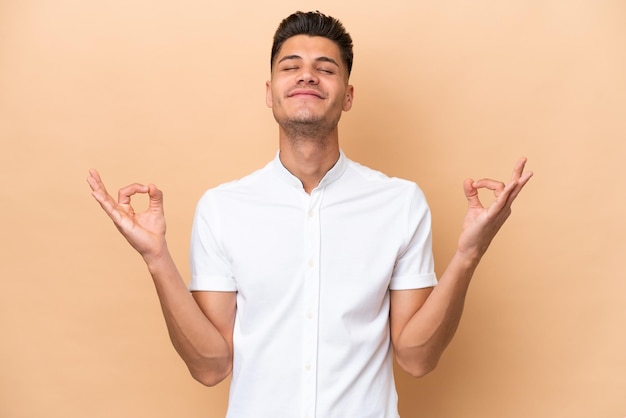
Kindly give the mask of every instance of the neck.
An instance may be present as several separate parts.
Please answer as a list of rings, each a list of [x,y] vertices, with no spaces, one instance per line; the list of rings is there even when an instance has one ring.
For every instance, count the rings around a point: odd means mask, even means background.
[[[305,191],[310,194],[324,176],[335,164],[339,157],[339,150],[337,130],[330,135],[324,138],[308,138],[288,136],[282,129],[280,135],[280,159],[283,165],[295,176],[302,182]]]

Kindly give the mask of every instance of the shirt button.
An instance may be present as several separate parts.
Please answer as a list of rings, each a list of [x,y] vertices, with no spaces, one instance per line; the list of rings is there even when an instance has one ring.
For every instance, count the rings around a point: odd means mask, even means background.
[[[306,313],[307,320],[308,319],[312,319],[313,316],[311,312],[310,311]]]
[[[310,267],[314,267],[315,263],[313,259],[310,259],[308,262],[308,266]]]
[[[305,366],[305,370],[308,371],[312,370],[311,369],[311,365],[310,364],[306,364]]]

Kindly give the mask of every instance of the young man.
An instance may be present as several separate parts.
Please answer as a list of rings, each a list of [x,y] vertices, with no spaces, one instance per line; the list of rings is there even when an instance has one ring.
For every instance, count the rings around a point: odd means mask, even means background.
[[[154,281],[173,344],[195,378],[206,385],[215,385],[232,372],[228,417],[282,418],[293,417],[398,417],[392,366],[392,351],[403,369],[415,377],[432,371],[458,326],[471,276],[489,244],[510,213],[511,205],[532,174],[524,171],[525,159],[518,161],[509,184],[493,180],[466,181],[464,187],[469,206],[456,253],[437,284],[432,257],[429,208],[421,191],[414,183],[389,177],[348,160],[339,147],[337,124],[343,111],[351,110],[354,88],[348,83],[352,62],[352,40],[338,20],[321,14],[297,12],[284,20],[275,34],[266,99],[279,126],[279,153],[267,166],[238,181],[209,190],[198,203],[192,235],[192,277],[189,292],[167,249],[161,192],[153,185],[134,184],[120,190],[117,203],[107,192],[95,169],[88,179],[93,195],[129,242],[143,256]],[[132,195],[145,192],[151,197],[148,211],[136,215],[129,203]],[[494,191],[495,202],[485,209],[476,195],[481,187]]]

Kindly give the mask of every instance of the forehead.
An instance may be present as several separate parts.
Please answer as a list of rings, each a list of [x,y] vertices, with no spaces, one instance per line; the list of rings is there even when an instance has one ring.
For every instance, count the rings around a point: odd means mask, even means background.
[[[332,58],[338,63],[342,64],[339,48],[336,43],[327,38],[319,36],[297,35],[287,39],[282,45],[276,56],[276,62],[280,61],[283,57],[290,56],[297,56],[304,59],[307,58],[315,59],[323,56]]]

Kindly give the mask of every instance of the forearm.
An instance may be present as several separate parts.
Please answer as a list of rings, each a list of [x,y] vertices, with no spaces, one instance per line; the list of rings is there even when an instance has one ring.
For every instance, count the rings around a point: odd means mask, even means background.
[[[443,352],[452,339],[458,327],[463,311],[465,299],[470,281],[478,263],[479,259],[474,257],[469,257],[457,252],[431,293],[423,304],[408,321],[398,337],[394,347],[398,362],[406,371],[415,376],[423,376],[435,368]]]
[[[234,297],[228,297],[214,308],[212,303],[207,303],[201,308],[189,291],[175,265],[167,248],[165,237],[166,226],[163,210],[163,194],[154,184],[146,185],[134,183],[119,190],[117,201],[108,193],[97,170],[90,170],[88,181],[94,197],[132,247],[141,254],[148,267],[154,281],[172,343],[196,379],[208,385],[215,384],[224,379],[230,371],[232,363],[232,327],[236,305]],[[144,213],[136,213],[131,205],[131,197],[137,194],[147,194],[149,198],[149,207]],[[215,315],[205,314],[205,310]]]
[[[229,374],[232,366],[232,348],[225,338],[199,307],[177,269],[165,245],[164,250],[158,255],[144,258],[154,282],[171,341],[176,350],[186,364],[194,378],[206,385],[211,386],[220,382]]]
[[[463,225],[463,230],[459,238],[457,252],[441,277],[439,283],[426,298],[413,295],[406,291],[396,294],[397,303],[394,303],[394,295],[392,291],[391,323],[393,343],[399,364],[412,375],[424,375],[435,367],[442,353],[453,337],[460,321],[468,288],[473,274],[480,260],[487,250],[491,242],[511,213],[511,204],[534,173],[523,171],[527,160],[522,157],[515,166],[511,180],[508,184],[490,179],[483,179],[476,181],[468,178],[464,183],[464,192],[468,202],[468,210]],[[490,206],[484,207],[478,196],[480,189],[492,190],[495,200]]]

